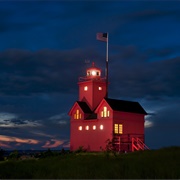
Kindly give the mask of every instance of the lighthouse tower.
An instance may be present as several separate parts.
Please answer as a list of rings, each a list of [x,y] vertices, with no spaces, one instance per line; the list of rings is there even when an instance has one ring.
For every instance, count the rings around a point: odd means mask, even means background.
[[[107,97],[107,78],[101,76],[101,69],[96,67],[94,63],[92,63],[92,66],[86,70],[86,77],[80,77],[78,82],[79,90],[79,99],[74,104],[68,113],[70,117],[70,150],[73,151],[78,149],[81,147],[85,148],[88,151],[101,151],[105,149],[107,144],[107,140],[112,140],[112,147],[115,151],[122,152],[129,152],[137,150],[143,150],[148,147],[144,144],[144,118],[147,113],[141,106],[138,102],[128,101],[115,99],[111,99]]]
[[[106,97],[107,90],[106,83],[106,79],[101,77],[101,69],[100,69],[96,67],[95,66],[94,62],[93,62],[91,67],[86,70],[86,77],[80,77],[79,80],[78,84],[79,86],[79,101],[86,102],[89,107],[92,110],[90,111],[94,111],[95,109],[102,100],[102,99]]]

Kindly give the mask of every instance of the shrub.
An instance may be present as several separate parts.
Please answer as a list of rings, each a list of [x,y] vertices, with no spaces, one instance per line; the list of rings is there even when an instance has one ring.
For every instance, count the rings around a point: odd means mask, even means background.
[[[0,148],[0,161],[3,161],[4,160],[4,156],[5,152],[4,150]]]
[[[13,153],[12,151],[8,157],[8,159],[17,160],[19,158],[19,154],[17,150],[14,150]]]
[[[87,148],[86,150],[83,146],[79,146],[79,148],[73,152],[78,153],[87,152]]]

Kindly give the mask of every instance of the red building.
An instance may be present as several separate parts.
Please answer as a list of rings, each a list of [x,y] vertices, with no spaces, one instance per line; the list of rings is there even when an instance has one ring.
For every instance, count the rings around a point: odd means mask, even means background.
[[[77,150],[80,146],[90,151],[101,151],[102,149],[106,149],[107,141],[109,139],[112,143],[112,148],[116,151],[128,152],[136,150],[143,150],[148,147],[144,144],[144,118],[147,113],[145,111],[138,102],[127,101],[123,100],[111,99],[106,97],[107,90],[107,86],[106,79],[101,77],[101,69],[97,68],[93,63],[92,67],[86,70],[86,77],[81,77],[78,82],[79,88],[79,101],[76,101],[73,106],[69,112],[70,120],[70,150],[72,151]]]

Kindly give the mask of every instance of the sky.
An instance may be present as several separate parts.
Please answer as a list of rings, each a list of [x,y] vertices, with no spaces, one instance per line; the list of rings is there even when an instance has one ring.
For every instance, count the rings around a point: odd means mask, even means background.
[[[147,146],[151,149],[156,149],[171,146],[180,146],[180,53],[180,1],[129,1],[101,1],[86,1],[4,1],[0,1],[0,123],[0,147],[9,150],[19,149],[23,150],[30,149],[59,149],[69,147],[70,129],[70,118],[68,115],[69,110],[78,99],[78,78],[85,76],[86,68],[91,67],[92,62],[104,72],[105,68],[106,48],[106,42],[96,41],[96,32],[109,32],[109,98],[134,101],[138,101],[148,114],[145,118],[145,141]]]

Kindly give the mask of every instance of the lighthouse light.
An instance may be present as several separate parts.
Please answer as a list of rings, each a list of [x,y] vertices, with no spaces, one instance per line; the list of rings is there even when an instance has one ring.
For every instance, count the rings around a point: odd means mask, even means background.
[[[96,75],[96,71],[92,71],[92,75],[95,76]]]

